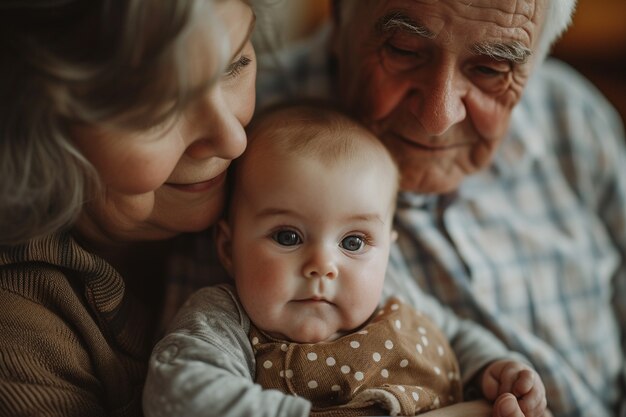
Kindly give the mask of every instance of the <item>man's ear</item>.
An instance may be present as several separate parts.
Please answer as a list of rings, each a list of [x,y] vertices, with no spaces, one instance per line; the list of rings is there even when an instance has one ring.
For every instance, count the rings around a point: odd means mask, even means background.
[[[232,235],[230,227],[226,220],[221,219],[217,224],[216,239],[216,244],[219,258],[223,266],[230,276],[233,277],[232,243]]]

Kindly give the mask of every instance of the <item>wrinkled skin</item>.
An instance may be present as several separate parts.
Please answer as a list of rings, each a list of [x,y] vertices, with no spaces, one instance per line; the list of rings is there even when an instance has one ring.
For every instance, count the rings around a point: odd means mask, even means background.
[[[400,0],[378,1],[359,2],[353,13],[346,13],[334,32],[332,47],[338,63],[338,87],[343,103],[360,117],[381,139],[397,159],[403,176],[402,189],[425,193],[441,193],[455,190],[466,176],[488,166],[496,149],[506,135],[512,109],[518,103],[533,66],[532,51],[536,49],[546,6],[546,0],[495,1],[491,0],[468,1],[452,0]],[[513,44],[527,53],[511,52],[505,56],[491,57],[476,48],[486,43],[501,46],[509,52]],[[418,26],[420,34],[411,33],[409,26]],[[405,24],[389,23],[391,15]]]

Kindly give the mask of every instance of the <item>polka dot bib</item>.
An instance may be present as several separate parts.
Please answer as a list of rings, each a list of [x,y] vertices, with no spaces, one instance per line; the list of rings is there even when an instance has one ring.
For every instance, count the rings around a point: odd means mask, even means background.
[[[362,329],[333,341],[314,344],[303,344],[277,340],[267,335],[252,325],[250,336],[256,359],[256,381],[266,389],[277,389],[289,394],[303,397],[313,402],[312,412],[322,416],[332,410],[340,411],[338,415],[358,415],[387,413],[393,415],[411,415],[461,401],[461,386],[458,362],[445,337],[428,318],[392,297]]]

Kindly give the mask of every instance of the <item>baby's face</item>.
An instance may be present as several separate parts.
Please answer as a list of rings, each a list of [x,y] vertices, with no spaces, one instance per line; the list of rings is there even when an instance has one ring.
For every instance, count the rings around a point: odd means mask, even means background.
[[[255,325],[275,337],[302,343],[312,343],[334,339],[364,323],[375,310],[379,302],[388,260],[395,193],[395,176],[389,166],[352,161],[340,162],[329,166],[311,158],[292,156],[273,156],[266,154],[245,166],[239,181],[232,221],[232,270],[241,302]]]

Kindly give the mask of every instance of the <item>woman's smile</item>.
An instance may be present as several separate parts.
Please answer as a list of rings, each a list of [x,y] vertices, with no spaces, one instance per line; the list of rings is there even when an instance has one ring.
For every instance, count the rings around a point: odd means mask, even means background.
[[[207,191],[216,188],[220,186],[224,183],[226,176],[226,170],[217,176],[208,180],[198,182],[188,183],[165,183],[164,185],[175,189],[180,191],[194,193],[199,193]]]

